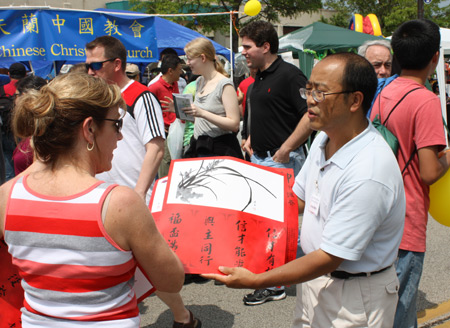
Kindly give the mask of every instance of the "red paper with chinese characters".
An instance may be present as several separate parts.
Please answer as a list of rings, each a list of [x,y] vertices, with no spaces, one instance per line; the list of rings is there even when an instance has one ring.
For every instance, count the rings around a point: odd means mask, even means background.
[[[297,199],[291,188],[294,181],[292,170],[270,168],[264,167],[233,158],[224,157],[216,158],[207,158],[172,161],[168,178],[158,180],[154,188],[150,205],[151,211],[160,232],[183,263],[187,273],[207,273],[216,272],[218,266],[241,266],[258,273],[272,269],[294,259],[296,254],[298,233],[298,210]]]
[[[8,252],[7,245],[2,238],[0,241],[0,317],[0,327],[15,327],[17,328],[21,327],[21,313],[20,309],[23,305],[24,296],[24,292],[21,286],[21,279],[19,275],[17,267],[13,265],[11,256]]]

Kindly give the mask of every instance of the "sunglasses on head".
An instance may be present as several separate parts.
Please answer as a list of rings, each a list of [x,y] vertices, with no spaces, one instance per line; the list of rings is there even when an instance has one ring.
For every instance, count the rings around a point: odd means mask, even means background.
[[[106,62],[113,61],[117,58],[111,58],[106,60],[97,62],[85,63],[86,67],[86,70],[88,70],[90,69],[94,71],[98,71],[98,70],[102,69],[103,65]]]
[[[111,121],[115,123],[116,124],[114,124],[118,134],[121,130],[123,125],[123,118],[117,119],[111,119],[105,118],[101,120],[107,121]]]

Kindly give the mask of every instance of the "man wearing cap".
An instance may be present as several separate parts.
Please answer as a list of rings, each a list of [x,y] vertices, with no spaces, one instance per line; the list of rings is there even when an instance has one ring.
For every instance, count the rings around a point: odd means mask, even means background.
[[[4,122],[1,130],[2,136],[2,144],[5,167],[6,181],[7,181],[15,176],[13,158],[12,158],[14,150],[16,146],[14,139],[13,133],[9,127],[9,120],[4,118],[10,115],[8,114],[2,116],[6,122]],[[26,76],[26,69],[24,65],[20,63],[14,63],[9,67],[9,71],[8,73],[11,81],[7,84],[3,86],[3,90],[0,89],[0,97],[4,96],[2,91],[4,91],[4,95],[11,97],[15,95],[16,89],[16,85],[18,81]],[[6,110],[11,110],[11,108]]]
[[[126,66],[126,70],[125,70],[127,77],[138,82],[140,82],[140,72],[139,67],[135,64],[127,63]]]

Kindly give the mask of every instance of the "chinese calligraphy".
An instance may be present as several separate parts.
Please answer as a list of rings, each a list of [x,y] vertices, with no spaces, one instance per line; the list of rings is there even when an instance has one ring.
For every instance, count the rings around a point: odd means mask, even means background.
[[[23,32],[23,33],[27,33],[27,32],[31,33],[33,32],[37,34],[39,33],[38,21],[36,16],[34,14],[30,14],[28,17],[26,14],[22,16]]]
[[[58,32],[61,33],[61,26],[64,26],[65,20],[66,19],[60,19],[58,13],[56,16],[57,18],[52,20],[53,24],[53,25],[58,27]]]

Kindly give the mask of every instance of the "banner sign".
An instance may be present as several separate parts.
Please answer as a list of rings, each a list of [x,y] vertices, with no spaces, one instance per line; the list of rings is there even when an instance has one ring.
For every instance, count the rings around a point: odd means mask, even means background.
[[[127,50],[127,62],[154,62],[159,59],[154,24],[154,17],[142,16],[131,16],[88,11],[78,11],[50,9],[32,9],[0,10],[0,61],[25,61],[42,60],[53,61],[62,60],[80,62],[85,61],[85,45],[99,36],[106,35],[115,37],[121,41]]]
[[[256,273],[267,271],[294,259],[296,255],[298,232],[298,205],[296,197],[291,189],[294,180],[293,171],[289,169],[279,169],[264,167],[230,157],[211,157],[209,158],[172,160],[168,177],[158,180],[153,190],[150,209],[159,230],[171,248],[181,260],[187,273],[215,273],[220,265],[244,267]]]

